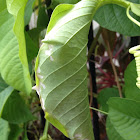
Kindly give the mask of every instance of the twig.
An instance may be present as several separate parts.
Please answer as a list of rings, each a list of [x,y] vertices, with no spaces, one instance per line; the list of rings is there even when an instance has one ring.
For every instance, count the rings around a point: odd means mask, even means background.
[[[38,140],[38,136],[37,138],[36,133],[31,131],[32,130],[27,130],[27,132],[33,134],[35,138],[35,140]]]
[[[39,137],[39,131],[37,129],[36,124],[35,126],[33,122],[32,125],[35,130],[37,136]]]
[[[106,115],[108,115],[108,113],[104,111],[97,109],[93,107],[89,107],[89,108],[102,113]]]
[[[49,124],[48,120],[46,120],[45,125],[45,126],[44,130],[43,135],[40,139],[41,140],[48,140],[48,130]]]
[[[110,47],[110,43],[109,45],[108,41],[106,41],[106,44],[108,48],[108,53],[110,60],[111,65],[114,73],[116,84],[117,82],[117,85],[120,97],[122,98],[123,97],[122,94],[120,85],[119,80],[115,66],[112,60],[112,55]]]

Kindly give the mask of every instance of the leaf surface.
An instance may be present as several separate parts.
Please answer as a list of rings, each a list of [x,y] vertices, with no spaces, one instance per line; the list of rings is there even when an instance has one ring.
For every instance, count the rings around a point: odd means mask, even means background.
[[[124,140],[119,134],[114,127],[111,122],[109,118],[110,117],[107,117],[106,126],[107,135],[109,139],[110,140]]]
[[[35,1],[36,0],[28,0],[28,1],[25,8],[25,15],[24,16],[25,26],[29,24],[30,20],[33,10],[33,5]]]
[[[130,36],[139,36],[140,34],[140,28],[131,21],[130,21],[126,15],[126,9],[122,7],[113,4],[109,4],[104,6],[100,8],[99,8],[94,17],[94,21],[95,20],[103,27],[108,29],[112,31],[118,32],[125,35]],[[52,7],[54,7],[59,4],[62,3],[68,3],[73,4],[78,2],[80,0],[53,0],[52,5]],[[128,0],[126,1],[131,1],[129,2],[140,4],[140,0]],[[139,21],[140,19],[140,18],[133,14],[132,13],[133,17],[138,18]]]
[[[109,108],[109,117],[111,122],[115,129],[124,140],[139,140],[140,136],[140,106],[140,102],[135,101],[133,100],[117,98],[110,98],[108,102]]]
[[[8,136],[10,131],[8,122],[4,120],[1,118],[0,119],[0,140],[8,140]]]
[[[38,42],[35,42],[30,36],[28,32],[25,32],[26,45],[27,55],[28,61],[29,63],[37,56],[39,48],[38,46]]]
[[[10,128],[10,132],[8,138],[8,140],[18,140],[19,138],[19,137],[23,131],[24,130],[17,125],[15,124],[9,124]]]
[[[97,1],[82,1],[74,5],[70,5],[66,4],[57,6],[52,15],[51,20],[47,29],[46,38],[42,41],[44,42],[40,49],[36,63],[36,83],[38,93],[40,96],[41,102],[47,118],[51,123],[61,131],[68,137],[75,140],[86,140],[94,140],[93,135],[90,115],[89,108],[88,96],[87,85],[86,52],[87,38],[90,25],[94,12],[96,11]]]
[[[133,99],[133,100],[140,101],[140,90],[136,85],[137,80],[136,82],[137,77],[136,64],[134,59],[127,67],[127,70],[126,68],[124,76],[125,84],[125,94],[126,98]]]
[[[26,54],[26,50],[24,34],[24,11],[25,5],[27,1],[25,0],[17,0],[11,1],[13,0],[7,0],[7,8],[6,5],[6,0],[0,0],[1,5],[2,5],[0,9],[0,33],[1,31],[0,38],[0,72],[2,77],[6,82],[8,84],[18,90],[22,91],[26,93],[30,93],[31,91],[31,81],[29,73],[27,59]]]
[[[0,117],[1,117],[4,107],[9,97],[12,93],[13,92],[13,88],[12,87],[8,87],[6,88],[1,92],[0,93]]]
[[[4,90],[4,89],[8,87],[8,86],[1,77],[0,75],[0,92]]]
[[[74,5],[66,4],[62,4],[56,7],[51,17],[50,23],[47,28],[47,32],[44,40],[39,52],[36,62],[35,70],[36,72],[36,89],[40,97],[42,107],[45,112],[45,117],[57,128],[65,134],[68,138],[75,140],[94,140],[93,135],[90,115],[89,110],[89,106],[87,90],[87,85],[86,54],[86,47],[88,40],[88,33],[91,21],[95,13],[99,7],[103,4],[102,1],[90,0],[83,0],[78,3]]]
[[[126,0],[134,3],[140,4],[140,0]]]
[[[14,91],[9,97],[6,102],[4,106],[2,114],[2,118],[6,120],[11,123],[16,124],[24,123],[35,119],[35,118],[32,114],[22,98],[19,94],[18,92]]]
[[[75,4],[81,0],[52,0],[51,7],[53,10],[57,5],[65,3],[68,4]]]
[[[49,18],[46,12],[46,10],[44,6],[40,6],[39,9],[38,17],[37,22],[37,28],[40,28],[45,29],[47,26],[49,22]]]
[[[95,20],[103,27],[108,29],[112,31],[118,32],[124,35],[131,36],[140,36],[140,30],[139,26],[135,25],[132,21],[129,20],[126,14],[126,9],[117,5],[111,4],[107,5],[105,5],[99,9],[98,10],[95,15],[94,17],[94,21]],[[137,15],[132,14],[134,18],[135,18],[139,20],[140,20],[140,17],[135,16]]]
[[[110,99],[108,98],[115,97],[119,97],[119,93],[117,89],[113,88],[106,88],[102,90],[100,91],[102,92],[99,92],[98,96],[97,100],[98,98],[98,102],[100,105],[100,109],[106,112],[108,112],[108,108],[107,101]]]

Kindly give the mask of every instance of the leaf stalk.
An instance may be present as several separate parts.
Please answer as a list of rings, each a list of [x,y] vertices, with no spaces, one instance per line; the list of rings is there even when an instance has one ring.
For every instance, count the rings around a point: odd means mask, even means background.
[[[106,112],[93,107],[89,107],[89,108],[99,112],[104,114],[107,115],[109,114]]]

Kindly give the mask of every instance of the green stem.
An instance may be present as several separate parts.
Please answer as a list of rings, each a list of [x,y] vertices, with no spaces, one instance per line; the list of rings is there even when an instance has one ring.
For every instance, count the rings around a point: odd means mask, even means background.
[[[130,15],[129,13],[131,6],[129,5],[126,12],[128,18],[133,22],[140,27],[140,22],[139,22]]]
[[[93,107],[89,107],[89,108],[102,113],[106,115],[108,115],[108,113],[101,110],[97,109]]]
[[[48,120],[46,120],[45,125],[45,126],[44,130],[43,135],[40,139],[41,140],[48,140],[48,130],[49,124]]]
[[[41,6],[41,0],[38,0],[38,5]]]
[[[116,4],[122,7],[127,8],[129,7],[127,6],[129,6],[131,2],[123,0],[101,0],[103,4],[103,5],[108,4]]]

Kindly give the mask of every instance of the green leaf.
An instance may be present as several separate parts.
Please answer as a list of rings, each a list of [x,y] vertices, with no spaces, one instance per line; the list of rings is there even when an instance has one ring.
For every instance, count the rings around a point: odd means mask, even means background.
[[[106,126],[107,135],[109,139],[110,140],[124,140],[119,134],[114,127],[111,122],[109,118],[110,117],[107,117]]]
[[[75,4],[81,0],[51,0],[54,2],[58,2],[60,4],[64,3],[71,4]]]
[[[10,126],[10,132],[8,138],[8,140],[18,140],[20,135],[21,135],[21,134],[23,130],[23,129],[18,126],[19,125],[13,124],[9,124]]]
[[[111,122],[115,129],[124,140],[139,140],[140,136],[140,106],[140,102],[135,101],[127,99],[119,98],[112,98],[108,100],[109,110],[109,117]]]
[[[25,104],[24,101],[19,94],[20,93],[18,93],[15,91],[14,91],[7,100],[7,101],[4,106],[2,114],[2,118],[6,120],[11,123],[15,124],[24,123],[31,120],[35,119],[33,115],[32,117],[32,114],[29,109]]]
[[[67,4],[75,4],[81,0],[52,0],[51,7],[53,10],[57,5],[66,3]]]
[[[98,95],[98,99],[97,97],[98,101],[99,105],[100,103],[100,110],[102,110],[106,112],[108,112],[108,108],[107,101],[108,101],[110,97],[119,97],[119,93],[117,89],[113,88],[106,88],[102,90],[101,90]]]
[[[8,140],[8,136],[10,131],[8,122],[4,120],[1,118],[0,119],[0,140]]]
[[[34,42],[34,40],[31,40],[33,39],[29,36],[28,32],[25,32],[26,46],[27,54],[28,62],[31,62],[37,55],[39,49],[38,44],[38,42]]]
[[[134,3],[140,4],[140,0],[126,0]]]
[[[45,113],[45,117],[56,127],[61,131],[68,137],[72,139],[87,139],[94,140],[93,135],[90,114],[89,110],[88,93],[87,86],[86,53],[87,49],[86,47],[88,40],[88,35],[90,24],[92,20],[93,14],[95,13],[98,6],[98,1],[82,1],[75,5],[70,5],[66,4],[57,6],[52,15],[51,20],[49,24],[47,29],[47,33],[39,52],[36,62],[36,85],[37,91],[41,99],[42,108],[44,109]]]
[[[5,0],[0,0],[1,5],[2,5],[0,9],[0,35],[0,72],[2,77],[6,82],[6,83],[10,85],[16,89],[22,91],[26,93],[30,93],[31,91],[31,81],[29,73],[27,60],[26,55],[26,50],[24,34],[24,9],[26,2],[26,0],[17,0],[11,1],[13,0],[7,0],[7,4],[8,6],[6,9],[6,5]],[[8,12],[7,10],[8,8]]]
[[[100,8],[96,13],[94,17],[94,21],[95,20],[103,27],[108,29],[112,31],[118,32],[124,35],[131,36],[139,36],[140,34],[140,30],[139,26],[135,25],[132,21],[130,21],[126,15],[126,9],[117,5],[113,5],[114,4],[110,5],[106,5]],[[134,18],[138,18],[139,21],[140,19],[136,15],[132,14]]]
[[[40,32],[45,28],[40,27],[42,28],[34,28],[31,30],[30,30],[27,32],[30,37],[35,44],[37,44],[37,45],[39,49],[39,38]]]
[[[132,99],[138,101],[140,101],[140,90],[136,85],[137,80],[136,82],[137,75],[136,66],[135,60],[133,60],[128,66],[126,70],[125,71],[124,75],[125,85],[125,94],[126,98]]]
[[[33,10],[33,5],[35,1],[36,0],[28,0],[28,1],[25,8],[25,15],[24,16],[25,26],[29,24],[30,20]]]
[[[27,131],[25,127],[24,130],[23,140],[29,140],[27,135]]]
[[[49,22],[49,18],[47,14],[46,15],[46,11],[45,7],[42,7],[42,5],[39,9],[38,18],[37,23],[37,27],[41,28],[39,27],[41,27],[45,29],[45,27],[46,29]]]
[[[4,107],[9,97],[13,91],[13,88],[12,87],[8,87],[6,88],[1,92],[0,93],[0,117],[1,117]]]
[[[88,40],[88,35],[90,24],[95,13],[100,6],[104,4],[104,1],[88,0],[83,0],[78,3],[74,5],[66,4],[62,4],[56,7],[51,17],[50,23],[47,28],[47,32],[44,40],[39,52],[36,62],[36,89],[40,97],[42,106],[45,112],[45,117],[57,128],[61,131],[67,136],[72,139],[88,139],[93,140],[93,136],[89,110],[89,106],[87,92],[87,82],[86,59],[86,47]],[[128,6],[128,3],[122,3]],[[110,0],[109,3],[113,3]]]
[[[4,89],[8,87],[8,86],[1,77],[0,75],[0,92],[4,90]]]
[[[139,16],[140,16],[140,4],[133,4],[132,2],[131,7],[132,12]]]

